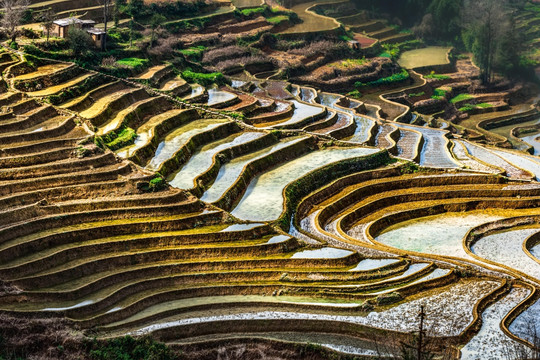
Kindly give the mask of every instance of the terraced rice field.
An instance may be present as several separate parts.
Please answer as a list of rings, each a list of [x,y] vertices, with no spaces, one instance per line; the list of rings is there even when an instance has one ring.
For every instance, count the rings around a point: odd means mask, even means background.
[[[331,18],[319,15],[310,10],[310,8],[317,4],[326,3],[338,3],[344,1],[336,0],[320,0],[305,3],[301,3],[292,7],[291,10],[296,13],[302,22],[291,27],[285,30],[284,33],[312,33],[332,30],[339,27],[339,23],[335,20]]]
[[[437,65],[441,65],[448,64],[449,62],[447,55],[450,49],[451,48],[445,47],[433,47],[429,47],[407,51],[402,53],[398,61],[401,66],[408,69],[412,69],[421,67],[425,67]]]
[[[177,98],[151,92],[134,79],[113,81],[106,77],[81,97],[67,97],[56,107],[44,101],[90,76],[82,71],[58,80],[58,73],[72,64],[56,64],[28,70],[15,76],[5,72],[7,83],[0,98],[6,110],[0,117],[0,277],[13,290],[0,296],[0,310],[20,316],[59,316],[68,318],[90,335],[100,337],[144,334],[181,348],[195,342],[236,337],[260,337],[277,341],[319,342],[326,347],[355,354],[370,354],[378,348],[373,334],[404,341],[418,328],[418,311],[424,305],[428,338],[449,343],[467,359],[478,358],[488,342],[500,354],[507,345],[531,348],[522,325],[524,317],[536,311],[538,304],[526,309],[523,301],[540,286],[537,257],[540,188],[535,180],[540,171],[538,158],[517,152],[490,148],[462,140],[451,142],[447,131],[380,119],[375,105],[360,115],[358,101],[344,108],[341,96],[298,87],[289,93],[280,82],[267,86],[254,79],[255,90],[247,94],[236,88],[207,88],[170,78],[165,66],[138,76],[161,90],[170,81],[180,82]],[[27,93],[12,88],[15,82],[47,78],[49,86]],[[229,116],[227,108],[244,113],[246,122]],[[132,129],[134,141],[124,141],[122,134]],[[402,159],[416,160],[421,169]]]

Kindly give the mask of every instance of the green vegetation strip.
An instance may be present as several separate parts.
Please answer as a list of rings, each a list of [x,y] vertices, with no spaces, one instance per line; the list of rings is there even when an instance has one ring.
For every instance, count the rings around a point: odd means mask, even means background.
[[[454,104],[462,101],[467,100],[474,98],[472,95],[468,94],[459,94],[450,100],[450,102]]]
[[[406,69],[402,69],[399,73],[391,75],[391,76],[372,81],[366,83],[358,82],[355,83],[355,87],[358,88],[373,87],[380,86],[389,85],[401,82],[408,80],[410,76]]]

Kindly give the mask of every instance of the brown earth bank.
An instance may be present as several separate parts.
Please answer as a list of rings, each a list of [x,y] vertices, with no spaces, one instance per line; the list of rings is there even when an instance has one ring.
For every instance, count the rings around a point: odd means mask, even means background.
[[[44,318],[29,318],[17,317],[4,313],[0,313],[0,359],[6,359],[51,360],[55,359],[104,360],[120,359],[125,360],[153,359],[158,360],[207,360],[223,359],[234,360],[291,360],[295,359],[312,360],[351,360],[355,357],[327,349],[311,344],[297,344],[289,342],[259,338],[247,338],[227,339],[186,344],[173,344],[169,346],[155,342],[151,337],[142,337],[134,338],[128,336],[111,340],[99,340],[85,335],[68,320],[56,317]]]

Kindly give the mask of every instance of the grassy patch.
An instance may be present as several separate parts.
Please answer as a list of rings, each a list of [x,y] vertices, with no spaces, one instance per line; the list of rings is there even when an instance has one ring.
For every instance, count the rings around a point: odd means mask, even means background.
[[[450,100],[451,103],[453,104],[466,100],[474,98],[472,95],[468,94],[459,94]]]
[[[100,342],[96,340],[89,346],[89,357],[93,360],[127,360],[150,359],[172,360],[175,358],[171,350],[166,345],[159,343],[148,337],[140,338],[136,339],[130,336],[124,336],[126,337],[117,338]]]
[[[472,110],[475,109],[475,106],[470,104],[466,104],[466,105],[460,108],[459,107],[459,111],[463,112],[467,112]]]
[[[187,49],[180,50],[180,54],[181,53],[186,57],[191,60],[201,60],[203,52],[207,49],[206,47],[202,46],[197,46],[195,47],[191,47]]]
[[[425,75],[424,78],[428,79],[432,79],[443,80],[450,79],[450,76],[438,74],[428,74],[430,75]]]
[[[147,59],[136,58],[132,57],[134,58],[126,58],[118,60],[117,63],[122,66],[125,66],[133,68],[143,67],[147,65],[150,61]]]
[[[280,15],[276,16],[270,17],[266,19],[270,24],[277,25],[281,24],[281,23],[289,20],[289,17],[285,15]]]
[[[419,97],[425,95],[425,93],[423,90],[422,92],[416,93],[411,93],[410,92],[409,97]]]
[[[114,151],[128,145],[133,144],[137,136],[136,131],[131,128],[127,127],[123,129],[122,129],[116,138],[115,138],[111,141],[106,143],[107,147]]]
[[[402,69],[399,73],[394,74],[388,77],[378,79],[378,80],[373,81],[365,83],[360,82],[356,82],[355,85],[356,88],[361,88],[375,86],[389,85],[392,84],[402,82],[410,78],[410,76],[406,69]]]
[[[489,103],[482,103],[475,105],[480,108],[489,108],[493,107],[493,105]]]
[[[363,65],[368,61],[364,58],[358,59],[346,59],[342,61],[335,63],[329,64],[330,67],[339,68],[351,68]]]
[[[239,10],[242,15],[248,17],[255,14],[261,14],[261,15],[267,11],[267,7],[266,6],[262,6],[262,7],[251,8]]]
[[[445,98],[446,96],[446,91],[440,88],[435,88],[437,89],[434,89],[432,98]]]

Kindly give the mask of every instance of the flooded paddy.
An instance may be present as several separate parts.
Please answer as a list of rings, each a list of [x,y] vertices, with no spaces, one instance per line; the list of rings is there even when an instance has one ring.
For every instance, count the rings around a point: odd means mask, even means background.
[[[419,320],[418,315],[421,305],[425,305],[426,313],[425,324],[431,336],[451,336],[458,335],[469,325],[473,318],[472,309],[475,303],[497,287],[499,283],[492,281],[462,281],[448,287],[443,291],[429,291],[423,294],[418,298],[383,311],[378,312],[374,311],[365,316],[355,315],[338,315],[294,312],[266,311],[243,313],[225,314],[182,319],[163,322],[143,327],[131,333],[139,335],[160,329],[166,329],[171,327],[204,323],[214,321],[241,320],[275,320],[279,319],[300,320],[320,320],[344,322],[366,325],[384,329],[407,332],[417,330]]]
[[[457,213],[448,213],[416,219],[396,224],[386,229],[383,233],[376,237],[377,241],[389,246],[404,250],[440,255],[458,257],[470,260],[474,260],[465,250],[462,245],[462,239],[471,228],[482,224],[488,222],[501,219],[505,216],[505,211],[499,211],[487,213],[480,211],[475,212]]]
[[[322,129],[317,130],[313,131],[316,133],[323,134],[328,134],[332,133],[332,132],[345,127],[348,125],[350,125],[353,120],[351,115],[349,115],[345,113],[338,113],[338,118],[335,124],[332,125]]]
[[[537,320],[540,319],[540,300],[537,301],[520,314],[511,324],[509,328],[510,331],[521,338],[534,343],[538,340],[538,334],[540,334],[540,322]]]
[[[232,159],[231,161],[221,166],[221,167],[215,181],[209,189],[205,192],[201,198],[201,200],[211,203],[216,201],[223,196],[228,188],[233,185],[233,184],[239,176],[246,165],[251,162],[273,153],[273,152],[292,145],[304,138],[289,138],[274,145],[240,157]]]
[[[468,155],[467,150],[463,142],[453,141],[454,145],[453,150],[452,148],[454,154],[459,161],[461,163],[465,166],[472,170],[491,173],[497,173],[500,171],[496,168],[487,166],[487,165],[476,160],[472,158]]]
[[[517,124],[513,124],[489,129],[489,131],[506,138],[511,142],[513,146],[519,150],[523,150],[526,148],[525,144],[518,141],[513,140],[511,136],[511,132],[513,128],[519,127],[523,127],[532,126],[538,124],[540,120],[538,119],[528,121]],[[534,134],[530,134],[527,136],[521,138],[524,142],[529,142],[525,140],[526,138],[530,141],[532,137],[533,139],[538,136],[538,133]]]
[[[447,275],[451,270],[437,268],[431,272],[426,275],[422,276],[415,280],[409,283],[404,283],[394,287],[388,290],[384,290],[372,293],[372,295],[379,295],[391,293],[404,287],[409,286],[439,278]],[[395,277],[390,280],[393,280],[407,277],[402,275],[401,277]],[[418,272],[424,269],[427,265],[426,263],[421,269],[414,272]],[[413,275],[413,273],[407,275]]]
[[[232,100],[237,97],[236,96],[236,95],[226,91],[221,90],[217,88],[210,88],[212,89],[208,89],[208,100],[207,105],[211,107],[211,106],[215,106],[221,103],[224,103]]]
[[[448,64],[449,62],[447,54],[451,48],[447,47],[441,47],[433,46],[424,48],[407,51],[403,52],[400,57],[398,61],[399,65],[405,68],[410,69],[421,67],[439,65]]]
[[[361,103],[351,100],[351,108],[345,108],[337,106],[336,102],[344,96],[330,93],[320,93],[319,97],[320,99],[320,103],[333,109],[338,110],[342,120],[344,116],[342,113],[346,113],[353,117],[356,124],[354,135],[342,140],[359,143],[364,143],[369,140],[370,136],[371,136],[370,131],[375,124],[374,120],[364,116],[358,115],[354,109],[354,107],[359,106]],[[376,114],[372,113],[374,108],[368,106],[368,115],[375,118]],[[346,123],[342,121],[339,128],[345,126]],[[339,125],[336,123],[335,128]]]
[[[528,237],[540,231],[540,226],[529,228],[514,229],[485,236],[479,239],[471,248],[472,252],[481,257],[523,272],[540,280],[540,264],[529,257],[523,250],[523,243]]]
[[[277,219],[283,210],[283,189],[290,183],[311,171],[337,161],[344,160],[348,158],[364,156],[375,153],[379,149],[367,148],[335,148],[313,152],[268,171],[252,180],[240,202],[232,212],[233,215],[241,219],[256,221],[269,221]]]
[[[301,122],[306,119],[313,117],[322,115],[325,110],[324,108],[316,106],[305,104],[296,100],[292,100],[293,106],[294,104],[294,109],[292,117],[286,121],[277,123],[274,127],[281,127],[285,126],[289,127]]]
[[[315,99],[317,95],[317,94],[313,89],[301,87],[300,90],[300,96],[302,101],[309,103],[316,103]]]
[[[326,31],[338,28],[341,25],[334,19],[316,14],[308,9],[316,4],[329,3],[334,3],[345,2],[338,0],[320,0],[304,3],[296,5],[291,8],[292,11],[297,13],[302,22],[291,27],[285,30],[283,33],[304,33]]]
[[[354,120],[356,124],[356,128],[354,134],[344,140],[352,142],[360,143],[364,143],[369,140],[370,136],[371,136],[370,131],[374,124],[374,121],[365,117],[355,115]]]
[[[532,153],[536,156],[540,156],[540,143],[539,139],[540,135],[540,132],[529,135],[520,137],[521,140],[527,144],[533,147],[534,153]]]
[[[293,254],[291,258],[296,259],[327,259],[340,258],[345,257],[352,254],[354,252],[347,250],[328,247],[318,249],[312,250],[306,250],[298,252]]]
[[[179,114],[185,110],[179,109],[175,109],[155,116],[151,118],[137,129],[137,136],[135,139],[133,144],[129,145],[118,150],[116,153],[123,158],[127,158],[133,155],[137,150],[141,148],[145,145],[153,138],[154,134],[155,127],[162,122],[167,119]]]
[[[486,354],[489,354],[490,358],[497,359],[506,359],[508,354],[518,349],[522,351],[526,350],[525,346],[516,342],[507,336],[500,328],[500,324],[504,317],[516,306],[528,296],[529,290],[521,288],[513,288],[510,293],[487,309],[482,315],[483,324],[478,334],[471,339],[461,350],[462,355],[461,359],[472,360],[479,360],[486,359]]]
[[[484,162],[500,168],[506,171],[507,175],[510,177],[519,178],[528,177],[528,174],[514,164],[510,163],[505,159],[490,151],[484,148],[466,141],[455,141],[462,144],[463,144],[467,150],[471,155]]]
[[[195,186],[194,181],[197,176],[209,169],[213,161],[213,156],[222,150],[254,140],[264,135],[264,133],[254,132],[245,132],[247,133],[235,134],[223,139],[208,144],[204,146],[194,154],[190,158],[184,166],[183,166],[174,174],[170,178],[169,184],[174,187],[182,189],[189,189]]]
[[[537,161],[531,157],[525,154],[521,155],[510,151],[500,150],[493,150],[493,152],[508,162],[520,168],[530,172],[534,175],[538,182],[540,179],[540,159]]]
[[[411,160],[416,156],[416,150],[418,147],[419,142],[421,138],[421,135],[415,132],[403,129],[400,129],[400,133],[401,135],[397,142],[397,149],[398,151],[397,156],[403,158]]]
[[[342,97],[341,95],[329,93],[321,92],[319,95],[319,103],[322,105],[334,108],[335,110],[335,103]]]
[[[176,129],[167,135],[163,141],[161,141],[156,150],[154,157],[150,160],[146,166],[147,169],[157,171],[161,165],[168,159],[172,157],[182,146],[186,144],[191,137],[197,134],[205,132],[229,121],[226,119],[201,119],[196,121],[186,124]]]
[[[348,271],[368,271],[376,269],[395,263],[399,261],[399,259],[365,259],[360,262],[356,267]]]
[[[410,126],[410,125],[399,124],[399,127],[409,130],[414,130],[418,131],[423,135],[424,141],[424,145],[421,151],[420,161],[420,165],[438,168],[456,168],[460,166],[452,159],[447,147],[447,140],[444,135],[445,133],[439,130],[428,128]]]
[[[184,97],[184,100],[189,100],[199,96],[203,94],[205,90],[206,89],[202,86],[198,84],[191,84],[191,92],[188,96]]]

